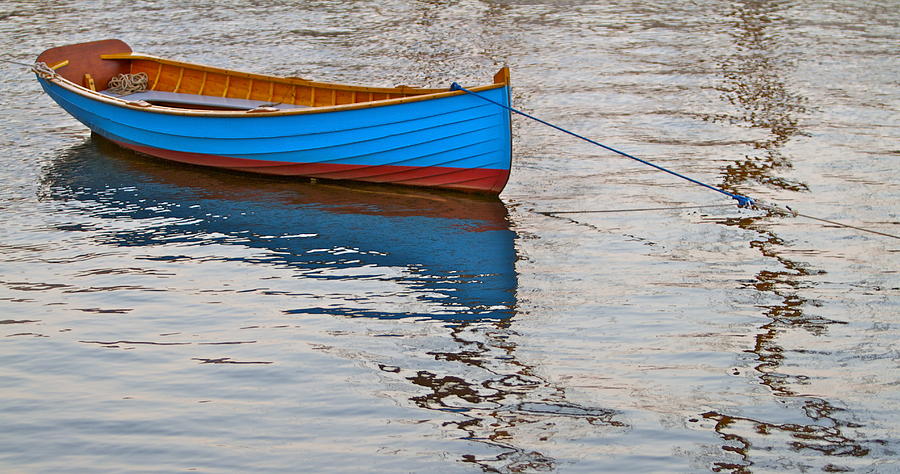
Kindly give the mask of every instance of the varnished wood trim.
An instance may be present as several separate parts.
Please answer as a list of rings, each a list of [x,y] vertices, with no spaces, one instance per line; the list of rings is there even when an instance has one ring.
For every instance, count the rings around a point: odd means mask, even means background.
[[[207,82],[208,71],[203,71],[203,75],[201,80],[201,84],[200,88],[198,92],[198,95],[203,95],[203,92]]]
[[[183,79],[185,69],[186,68],[182,67],[179,70],[179,75],[177,80],[173,92],[177,93],[180,87],[181,83]]]
[[[163,67],[163,63],[161,61],[158,66],[158,69],[153,84],[150,88],[150,90],[156,90],[156,87],[158,82],[160,78]]]
[[[91,74],[87,73],[85,74],[84,75],[84,86],[88,88],[93,91],[97,91],[96,90],[95,82]]]

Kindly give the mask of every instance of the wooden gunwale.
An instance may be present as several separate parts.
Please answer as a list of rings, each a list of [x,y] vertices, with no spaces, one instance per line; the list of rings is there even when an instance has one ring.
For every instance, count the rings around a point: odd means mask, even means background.
[[[420,88],[407,86],[390,88],[359,86],[313,81],[296,78],[282,77],[243,72],[167,59],[149,55],[129,53],[101,54],[100,59],[117,60],[146,60],[159,63],[161,69],[163,65],[168,65],[187,68],[200,71],[217,73],[228,76],[297,85],[308,86],[325,89],[337,89],[349,91],[384,93],[417,95],[444,92],[448,89],[426,88]]]
[[[154,90],[158,83],[164,64],[180,68],[182,76],[185,68],[203,72],[200,88],[198,95],[202,95],[207,82],[209,72],[226,76],[226,93],[231,77],[263,81],[270,83],[270,95],[274,95],[275,84],[291,85],[290,101],[282,101],[286,103],[296,103],[298,87],[309,87],[311,100],[315,100],[316,89],[330,90],[334,101],[338,90],[353,93],[354,101],[361,96],[368,95],[368,101],[336,105],[313,106],[307,108],[248,113],[243,111],[187,109],[158,105],[142,106],[130,104],[126,98],[111,97],[89,89],[60,76],[53,77],[48,80],[66,89],[101,102],[141,111],[171,115],[222,117],[254,117],[313,114],[387,106],[466,94],[466,91],[451,91],[447,89],[429,89],[404,86],[393,88],[356,86],[312,81],[298,78],[286,78],[249,73],[165,59],[147,55],[129,53],[103,54],[101,59],[116,60],[145,60],[158,63],[157,74],[150,89]],[[509,86],[508,73],[504,67],[496,76],[494,84],[469,88],[473,93]],[[375,94],[383,95],[388,98],[375,100]],[[392,94],[401,97],[390,98]]]

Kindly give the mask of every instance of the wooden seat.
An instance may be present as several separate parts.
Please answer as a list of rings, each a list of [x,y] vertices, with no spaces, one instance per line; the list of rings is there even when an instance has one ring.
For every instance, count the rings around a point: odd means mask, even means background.
[[[100,91],[105,95],[124,99],[130,101],[138,101],[142,100],[154,104],[165,104],[193,106],[205,108],[233,110],[249,110],[265,106],[281,109],[290,109],[305,108],[307,106],[268,102],[264,101],[212,96],[148,90],[120,96],[108,91]]]

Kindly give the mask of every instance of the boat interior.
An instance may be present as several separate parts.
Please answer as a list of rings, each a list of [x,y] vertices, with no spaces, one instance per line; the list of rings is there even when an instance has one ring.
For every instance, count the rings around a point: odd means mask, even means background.
[[[252,111],[267,112],[314,107],[328,107],[405,98],[446,92],[450,89],[430,89],[407,86],[388,88],[355,86],[318,82],[296,77],[277,77],[193,64],[134,53],[128,45],[120,40],[112,39],[48,49],[36,61],[45,63],[58,74],[72,83],[101,94],[126,100],[130,104],[216,111]],[[143,90],[123,91],[108,87],[112,79],[120,74],[133,75],[145,75]],[[504,68],[494,76],[494,84],[507,84],[509,71]]]

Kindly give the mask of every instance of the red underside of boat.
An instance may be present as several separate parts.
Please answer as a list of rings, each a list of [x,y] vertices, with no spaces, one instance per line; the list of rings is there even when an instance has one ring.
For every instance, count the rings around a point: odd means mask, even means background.
[[[433,187],[483,193],[498,194],[504,187],[509,177],[509,170],[442,167],[417,167],[386,165],[357,165],[318,163],[300,163],[254,160],[168,150],[149,147],[112,140],[122,147],[164,159],[185,163],[255,173],[288,176],[297,176],[335,180],[346,180]]]

